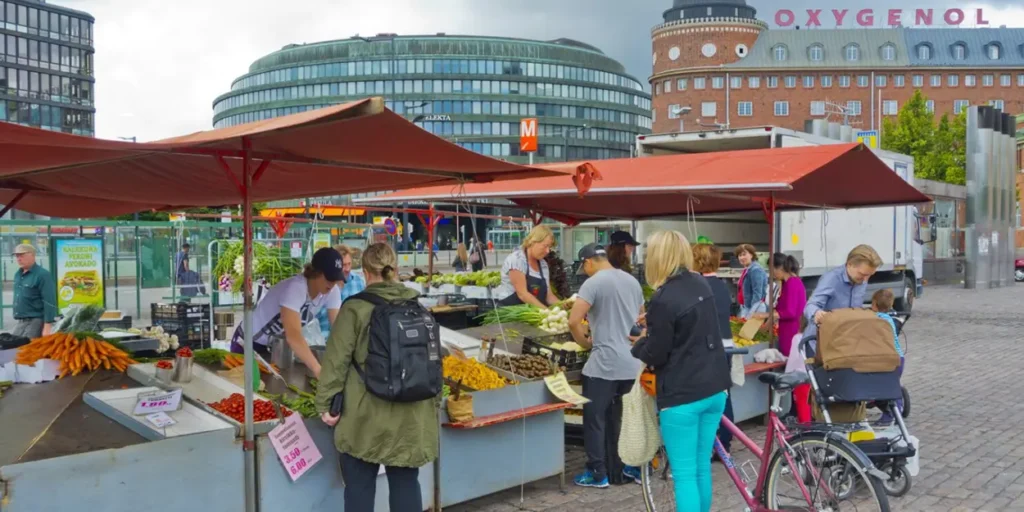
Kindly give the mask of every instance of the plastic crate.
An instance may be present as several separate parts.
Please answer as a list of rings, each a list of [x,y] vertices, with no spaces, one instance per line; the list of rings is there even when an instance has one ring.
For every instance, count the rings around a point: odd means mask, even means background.
[[[153,327],[162,327],[165,333],[177,336],[180,345],[192,348],[204,348],[208,345],[211,338],[211,331],[208,319],[195,319],[175,320],[153,319]]]
[[[551,348],[551,344],[570,342],[574,340],[570,332],[552,335],[531,337],[524,337],[521,353],[526,354],[540,355],[546,357],[565,369],[566,372],[581,371],[589,358],[590,351],[584,351],[578,352]],[[543,354],[542,350],[548,352]]]
[[[151,306],[152,319],[173,320],[196,319],[209,319],[210,315],[210,304],[172,303],[174,304],[158,303],[152,303]]]

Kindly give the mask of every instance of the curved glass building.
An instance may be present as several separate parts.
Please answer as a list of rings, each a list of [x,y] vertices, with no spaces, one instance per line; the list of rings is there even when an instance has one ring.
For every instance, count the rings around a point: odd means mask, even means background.
[[[539,146],[535,162],[629,157],[635,136],[651,132],[650,97],[639,80],[625,73],[624,66],[592,46],[572,40],[535,41],[509,38],[444,35],[413,36],[381,35],[298,45],[289,45],[252,63],[249,72],[232,83],[231,90],[214,100],[214,124],[217,128],[294,113],[372,96],[384,96],[388,108],[412,120],[425,129],[481,154],[521,162],[529,159],[518,151],[519,119],[538,117]]]

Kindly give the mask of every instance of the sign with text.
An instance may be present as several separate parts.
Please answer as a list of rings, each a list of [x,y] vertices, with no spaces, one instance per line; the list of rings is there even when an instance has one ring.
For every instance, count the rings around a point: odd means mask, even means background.
[[[146,420],[157,428],[163,429],[176,424],[176,421],[163,412],[157,412],[145,416]]]
[[[138,400],[133,412],[134,415],[149,415],[153,413],[162,412],[175,411],[181,408],[182,391],[180,388],[169,392],[156,391],[140,393],[137,398]]]
[[[102,239],[55,239],[54,244],[57,297],[57,309],[63,313],[72,305],[91,305],[104,306],[104,279],[103,244]]]
[[[292,481],[296,480],[306,472],[322,458],[299,414],[293,414],[285,419],[284,423],[270,431],[269,438],[279,458]]]
[[[870,148],[874,149],[878,149],[878,140],[879,134],[877,130],[872,130],[868,131],[861,131],[857,132],[856,136],[856,140],[861,143]]]
[[[563,401],[577,406],[581,406],[590,402],[590,400],[576,393],[569,383],[563,371],[557,374],[543,378],[549,391],[558,398]]]
[[[538,147],[538,125],[537,118],[525,118],[520,120],[520,152],[536,152]]]
[[[937,26],[989,26],[989,21],[985,19],[984,10],[980,8],[964,10],[959,8],[941,9],[926,8],[910,9],[894,9],[878,10],[865,8],[860,10],[842,9],[803,9],[799,10],[781,9],[775,12],[774,21],[777,26],[784,28],[794,26],[811,27],[875,27],[920,26],[924,27]]]
[[[313,252],[326,247],[330,247],[331,241],[331,237],[329,233],[314,233],[313,240]]]

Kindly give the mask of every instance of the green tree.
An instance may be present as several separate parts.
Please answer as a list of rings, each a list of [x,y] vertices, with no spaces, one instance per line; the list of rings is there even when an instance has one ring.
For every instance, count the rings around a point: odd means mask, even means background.
[[[915,159],[915,176],[919,178],[964,185],[966,173],[966,110],[952,119],[945,115],[936,123],[934,114],[927,109],[927,98],[918,89],[899,112],[895,120],[883,119],[882,149],[910,155]]]

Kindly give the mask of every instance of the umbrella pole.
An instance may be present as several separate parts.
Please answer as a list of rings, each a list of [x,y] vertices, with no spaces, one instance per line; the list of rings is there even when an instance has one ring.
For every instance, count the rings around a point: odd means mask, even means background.
[[[774,316],[775,308],[775,302],[774,300],[777,283],[771,274],[773,270],[772,260],[776,251],[776,236],[775,213],[776,208],[774,192],[770,192],[767,212],[769,228],[769,266],[768,270],[769,274],[768,320],[770,345],[779,346],[779,341],[775,337],[775,327],[776,321]],[[785,357],[789,354],[783,354]]]
[[[434,204],[429,202],[428,209],[428,215],[427,222],[425,226],[428,234],[428,280],[432,282],[434,271],[434,258],[435,254],[433,249],[435,237],[434,228]]]
[[[250,189],[252,185],[251,163],[249,153],[250,141],[243,137],[243,184],[242,188],[243,202],[243,243],[244,277],[243,287],[244,301],[243,326],[244,340],[244,439],[243,444],[245,485],[245,512],[257,512],[256,496],[256,482],[253,397],[254,393],[253,334],[252,326],[254,305],[253,300],[253,219]]]

